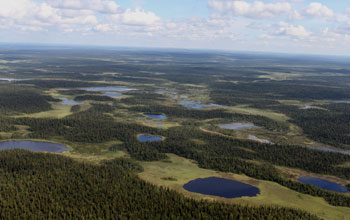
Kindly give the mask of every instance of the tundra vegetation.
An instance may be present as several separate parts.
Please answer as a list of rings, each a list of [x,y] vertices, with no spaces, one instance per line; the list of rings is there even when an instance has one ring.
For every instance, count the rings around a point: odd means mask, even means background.
[[[350,214],[350,194],[333,192],[297,181],[298,177],[318,177],[350,187],[350,155],[307,148],[311,146],[350,151],[350,64],[345,58],[276,56],[241,53],[155,50],[133,51],[119,49],[113,50],[94,48],[72,48],[64,50],[57,48],[0,48],[0,60],[18,60],[19,62],[1,62],[0,74],[0,140],[28,140],[47,141],[64,144],[71,149],[61,154],[31,152],[23,150],[0,150],[0,219],[47,218],[139,219],[346,219]],[[181,187],[190,180],[210,176],[225,177],[250,184],[260,189],[260,193],[256,197],[227,199],[188,192]],[[219,124],[243,123],[256,125],[249,128],[234,130],[222,128]],[[139,142],[138,135],[160,136],[162,141]],[[82,103],[71,106],[63,105],[61,96]],[[111,88],[123,96],[113,97],[105,95]],[[183,101],[196,103],[196,107],[181,105]],[[146,117],[147,114],[165,116],[160,119]],[[262,144],[259,139],[271,141]],[[252,141],[251,136],[260,137]],[[10,78],[26,80],[5,80]]]

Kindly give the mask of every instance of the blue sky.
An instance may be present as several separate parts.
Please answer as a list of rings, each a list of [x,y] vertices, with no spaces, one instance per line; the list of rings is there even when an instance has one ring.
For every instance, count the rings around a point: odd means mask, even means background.
[[[320,54],[350,55],[350,2],[343,0],[210,0],[178,0],[174,1],[160,0],[10,0],[0,0],[0,42],[79,44],[95,45],[157,47],[236,50],[243,51],[255,51]]]

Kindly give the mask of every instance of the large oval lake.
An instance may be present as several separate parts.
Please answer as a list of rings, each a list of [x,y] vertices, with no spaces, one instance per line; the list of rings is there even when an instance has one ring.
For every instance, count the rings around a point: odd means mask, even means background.
[[[25,141],[8,141],[0,142],[0,150],[17,149],[24,149],[36,152],[48,152],[61,153],[65,151],[69,150],[65,145],[61,144],[52,143],[46,142],[33,141],[29,141],[23,140]]]
[[[191,181],[184,185],[183,188],[188,191],[202,194],[207,195],[217,196],[227,198],[236,198],[246,196],[253,197],[260,193],[259,189],[255,187],[238,181],[227,179],[215,177],[209,177],[207,178],[199,178]]]
[[[301,177],[297,179],[300,182],[307,184],[313,185],[320,188],[336,192],[345,193],[350,193],[350,191],[344,186],[340,184],[322,179],[318,178],[310,177]]]

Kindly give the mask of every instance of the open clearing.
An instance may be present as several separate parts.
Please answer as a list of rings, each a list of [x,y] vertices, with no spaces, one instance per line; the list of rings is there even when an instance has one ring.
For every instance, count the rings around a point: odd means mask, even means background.
[[[275,205],[292,207],[304,210],[325,219],[344,220],[350,216],[350,208],[331,206],[321,198],[299,193],[279,185],[279,184],[268,181],[257,180],[243,175],[219,172],[200,168],[193,161],[168,153],[169,161],[144,162],[140,162],[144,169],[144,171],[138,175],[143,179],[156,185],[168,187],[178,191],[189,197],[197,199],[204,199],[215,200],[228,203],[255,205]],[[208,196],[189,192],[183,189],[182,186],[189,181],[198,178],[212,177],[213,176],[227,178],[243,182],[258,187],[261,192],[257,197],[245,197],[232,199],[228,199],[212,196]]]

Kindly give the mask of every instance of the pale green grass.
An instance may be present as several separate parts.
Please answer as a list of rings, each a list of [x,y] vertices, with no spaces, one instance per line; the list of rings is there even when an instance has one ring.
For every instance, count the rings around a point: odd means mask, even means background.
[[[47,111],[43,112],[29,114],[25,114],[17,116],[14,117],[23,117],[42,118],[62,118],[72,114],[70,111],[71,107],[71,106],[62,105],[58,104],[54,104],[53,106],[52,104],[52,110]]]
[[[269,74],[267,75],[261,75],[257,78],[264,78],[274,80],[287,80],[292,78],[299,77],[302,75],[298,73],[292,73],[294,74],[289,73],[273,72],[266,72],[260,71],[263,73]]]
[[[248,107],[245,105],[236,105],[238,106],[234,106],[228,107],[228,110],[232,112],[247,114],[264,116],[265,117],[281,122],[286,122],[289,118],[285,115],[281,113],[278,113],[266,110],[267,109],[257,109]]]
[[[126,152],[122,151],[118,151],[114,152],[108,150],[113,145],[117,144],[121,144],[123,142],[117,141],[111,141],[109,142],[101,143],[97,144],[75,143],[72,144],[72,150],[64,152],[63,155],[82,161],[87,161],[95,163],[99,163],[104,160],[111,160],[117,158],[129,158],[128,154]]]
[[[129,158],[128,154],[123,151],[111,152],[107,152],[100,154],[94,155],[88,154],[84,154],[74,153],[70,151],[67,151],[63,153],[63,155],[74,159],[80,161],[84,162],[85,161],[91,162],[97,164],[101,162],[101,161],[110,160],[118,158]]]
[[[192,161],[172,154],[168,154],[170,161],[140,162],[144,169],[144,171],[138,175],[143,179],[156,185],[168,187],[178,191],[189,197],[197,199],[202,199],[215,200],[228,203],[255,205],[276,205],[295,208],[307,211],[324,219],[335,219],[333,220],[347,219],[350,215],[350,208],[330,206],[324,199],[296,192],[273,182],[257,180],[246,176],[228,173],[224,173],[200,168]],[[183,189],[182,186],[189,181],[198,178],[212,177],[211,176],[223,177],[240,181],[253,185],[259,188],[261,192],[257,197],[245,197],[233,199],[228,199],[211,196],[207,196],[189,192]],[[167,178],[173,180],[166,180]]]

